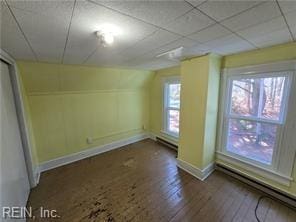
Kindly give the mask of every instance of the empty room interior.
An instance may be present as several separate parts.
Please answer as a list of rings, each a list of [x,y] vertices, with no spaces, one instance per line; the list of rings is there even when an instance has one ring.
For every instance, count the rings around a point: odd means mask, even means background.
[[[296,0],[83,0],[1,0],[0,34],[1,85],[0,89],[1,127],[0,221],[123,222],[129,221],[150,222],[221,222],[296,222]]]

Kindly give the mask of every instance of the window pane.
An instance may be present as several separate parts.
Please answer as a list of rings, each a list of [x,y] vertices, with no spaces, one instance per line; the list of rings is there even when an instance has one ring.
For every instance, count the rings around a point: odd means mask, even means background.
[[[230,119],[229,122],[227,144],[227,151],[240,155],[244,157],[258,161],[265,164],[271,164],[272,160],[272,157],[275,145],[276,138],[277,126],[274,124],[259,123],[257,122],[233,119]]]
[[[275,120],[279,120],[280,118],[281,107],[282,101],[283,93],[285,82],[285,77],[274,77],[272,78],[264,78],[264,87],[263,96],[262,101],[263,99],[262,105],[263,103],[262,112],[262,116],[265,118]]]
[[[179,108],[180,106],[180,84],[169,84],[168,89],[168,106],[170,107]]]
[[[169,110],[168,121],[168,129],[170,132],[178,134],[179,132],[179,111],[177,110]]]
[[[282,102],[285,83],[285,77],[269,77],[267,78],[253,78],[237,80],[232,80],[231,105],[231,114],[234,114],[244,116],[249,116],[273,120],[280,120],[281,106]]]
[[[259,103],[260,87],[260,79],[253,79],[249,78],[251,79],[232,80],[231,105],[231,113],[234,114],[246,116],[257,116],[258,112]]]

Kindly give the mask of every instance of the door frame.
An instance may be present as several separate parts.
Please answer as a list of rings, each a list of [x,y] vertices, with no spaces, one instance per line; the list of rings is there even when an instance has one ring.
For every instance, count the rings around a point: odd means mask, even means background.
[[[35,172],[32,155],[32,151],[30,142],[28,126],[25,116],[24,102],[21,93],[20,78],[18,74],[17,66],[15,61],[10,55],[0,48],[0,59],[7,63],[8,64],[9,72],[10,77],[13,91],[16,110],[21,138],[24,155],[25,162],[27,170],[29,182],[30,182],[30,188],[35,187],[38,183],[38,175],[35,176]]]

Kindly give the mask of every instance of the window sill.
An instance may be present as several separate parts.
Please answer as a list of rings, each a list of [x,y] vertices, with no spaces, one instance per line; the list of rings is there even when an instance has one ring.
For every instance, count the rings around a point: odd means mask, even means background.
[[[272,170],[261,167],[250,163],[221,152],[217,151],[216,150],[217,159],[224,161],[227,163],[232,164],[238,166],[247,171],[252,172],[267,179],[269,179],[282,185],[289,186],[290,186],[290,182],[294,179],[290,177],[279,173]]]

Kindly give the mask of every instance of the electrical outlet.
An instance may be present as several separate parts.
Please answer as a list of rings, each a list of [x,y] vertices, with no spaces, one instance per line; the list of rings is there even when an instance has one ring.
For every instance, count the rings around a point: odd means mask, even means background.
[[[93,142],[93,139],[90,137],[87,138],[87,143],[90,144],[94,143]]]

